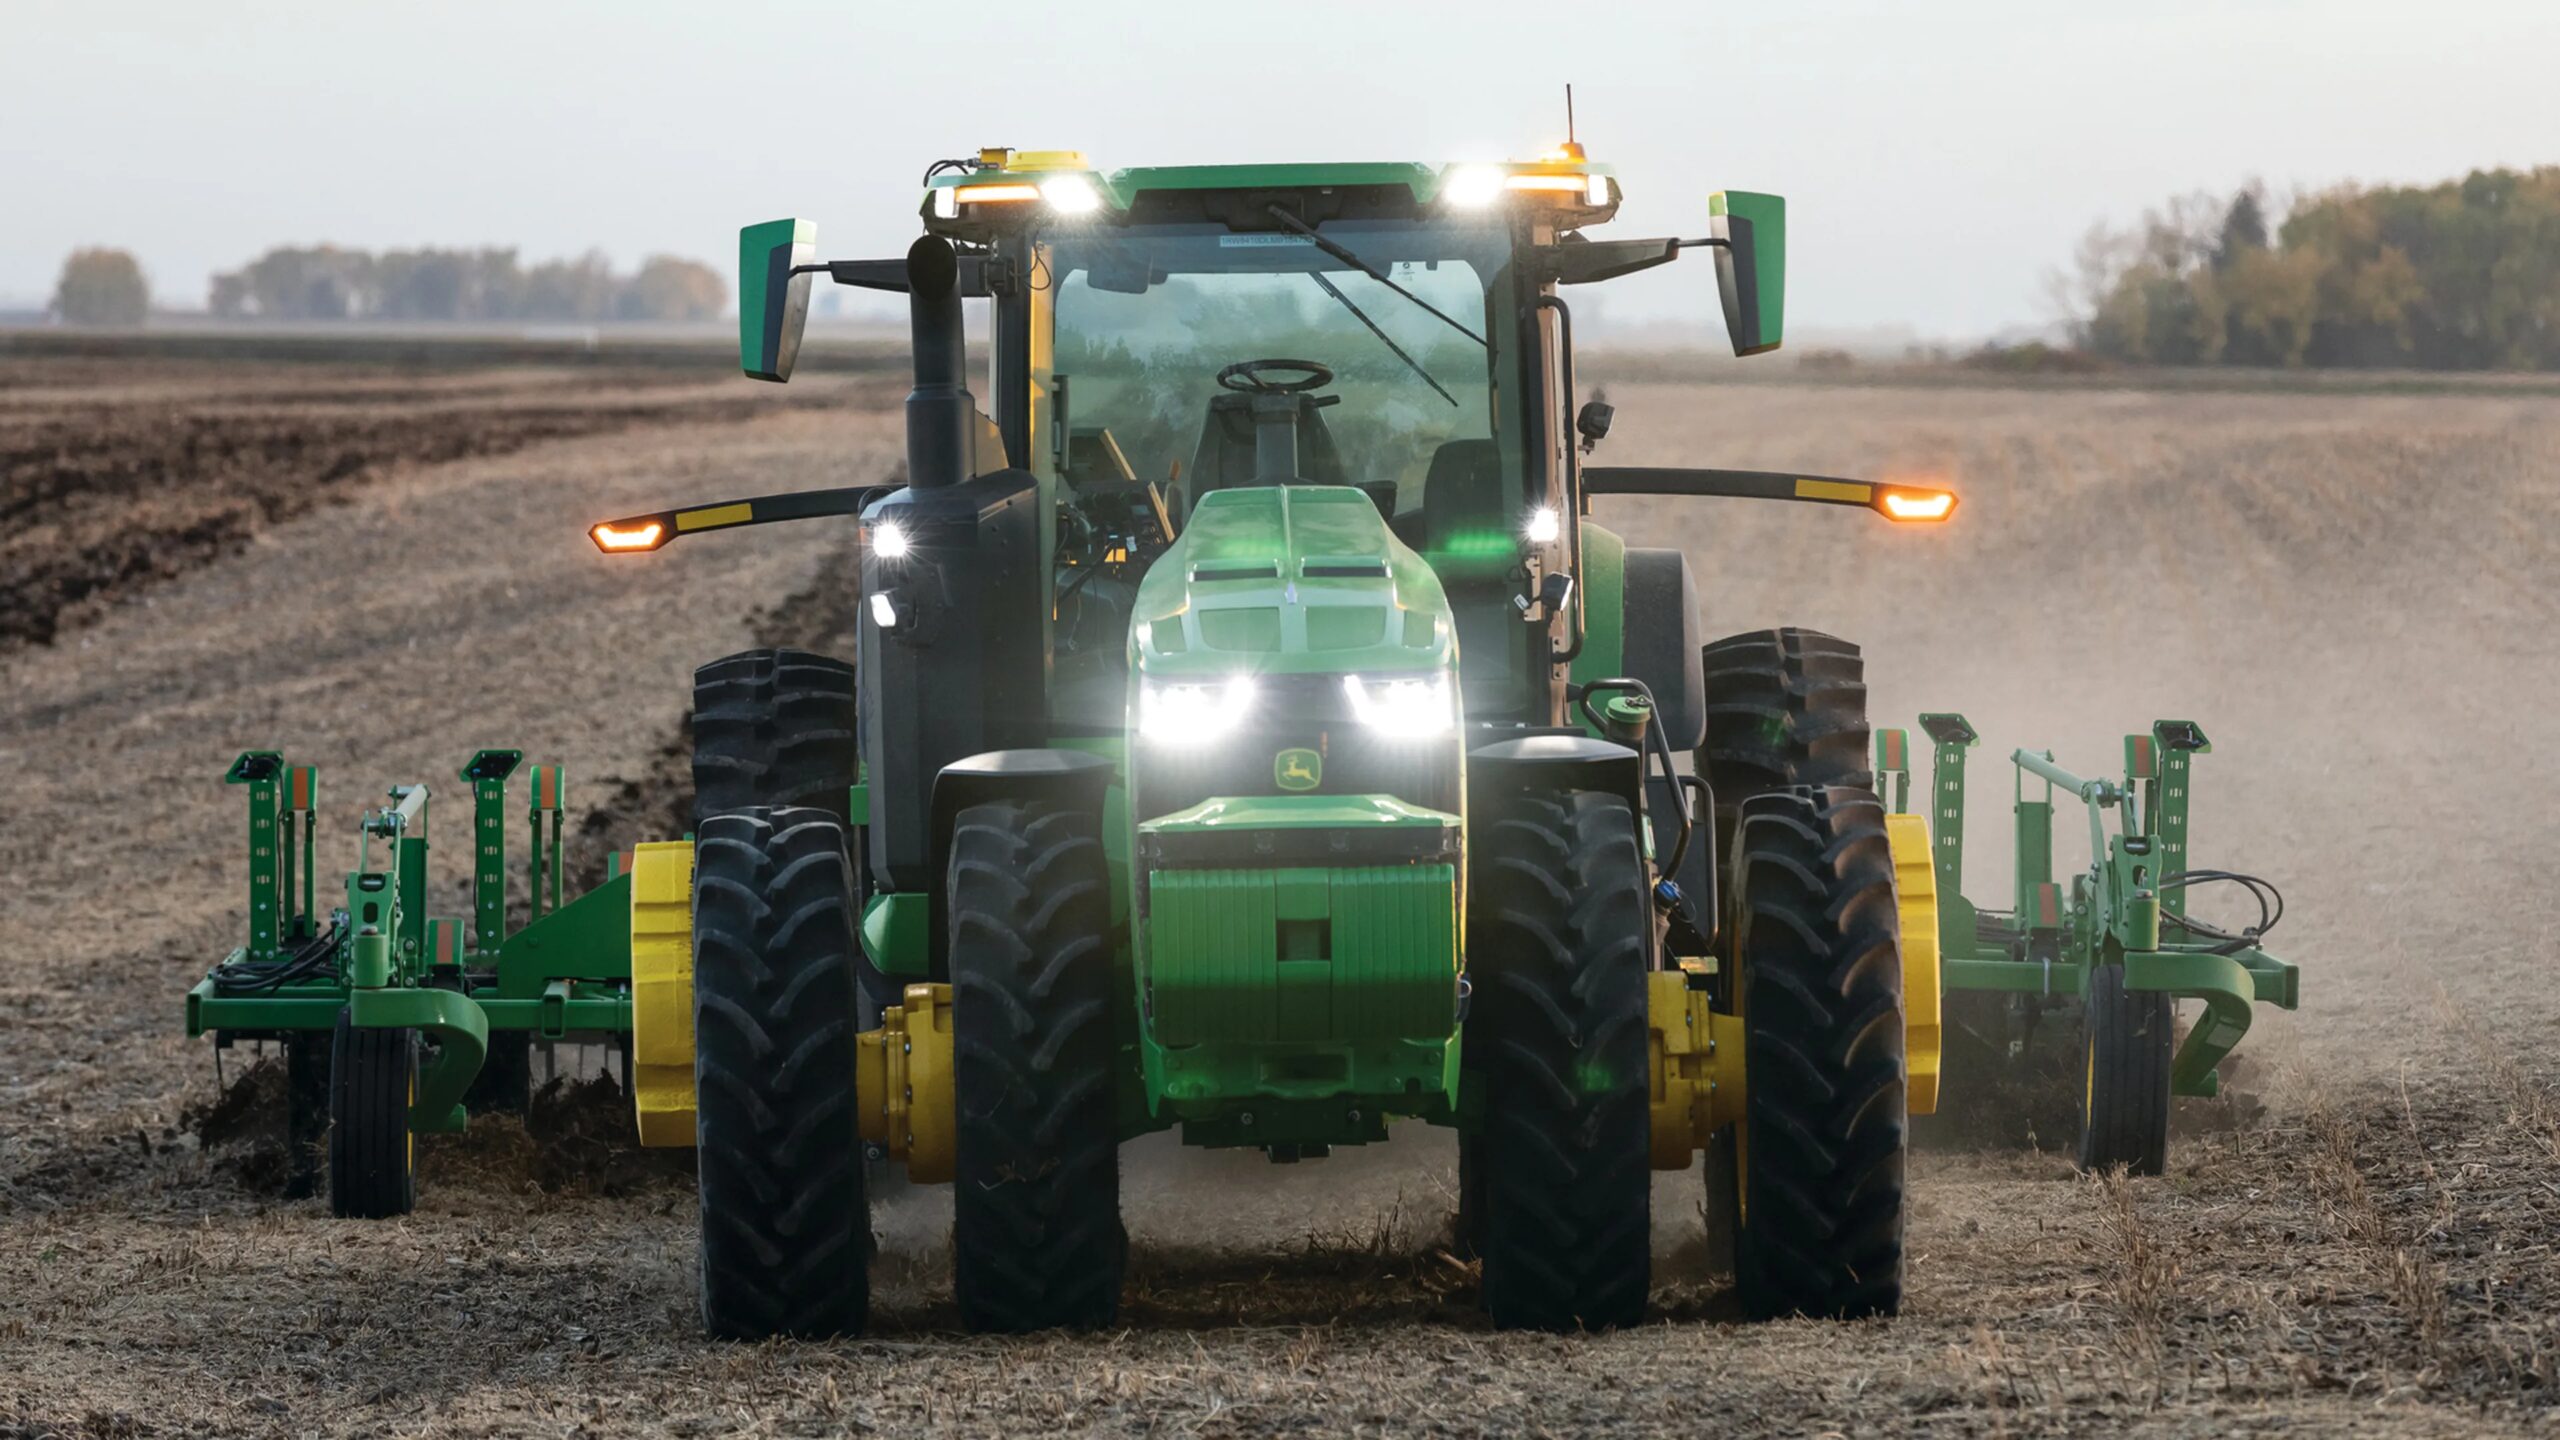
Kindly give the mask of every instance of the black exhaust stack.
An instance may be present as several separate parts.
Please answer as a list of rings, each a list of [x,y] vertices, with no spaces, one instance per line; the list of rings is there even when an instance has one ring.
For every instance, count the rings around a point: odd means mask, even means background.
[[[907,261],[915,387],[905,403],[909,484],[916,489],[940,489],[969,479],[977,410],[965,380],[965,335],[959,286],[959,260],[948,240],[926,235],[910,246]]]
[[[868,861],[873,891],[940,892],[930,827],[932,786],[944,765],[982,752],[1047,744],[1043,619],[1049,577],[1040,568],[1038,488],[1031,473],[1007,467],[1001,449],[980,441],[988,426],[967,383],[961,259],[947,240],[930,236],[917,240],[905,257],[915,384],[905,403],[908,484],[869,505],[863,519],[873,537],[892,524],[905,539],[904,553],[888,557],[865,545],[858,607],[860,739],[869,779]]]

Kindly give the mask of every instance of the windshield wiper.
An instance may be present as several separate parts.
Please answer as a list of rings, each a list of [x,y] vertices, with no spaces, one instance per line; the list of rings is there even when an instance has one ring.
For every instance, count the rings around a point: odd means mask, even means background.
[[[1397,283],[1384,272],[1299,219],[1277,204],[1267,206],[1269,214],[1286,228],[1298,234],[1333,258],[1351,266],[1424,310],[1485,348],[1491,349],[1485,338],[1461,322]]]
[[[1308,271],[1308,277],[1356,318],[1410,369],[1454,408],[1459,405],[1455,398],[1353,301],[1320,272]]]

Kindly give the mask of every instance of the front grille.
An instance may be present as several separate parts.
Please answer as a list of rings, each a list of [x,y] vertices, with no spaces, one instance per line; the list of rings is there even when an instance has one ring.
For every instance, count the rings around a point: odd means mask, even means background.
[[[1342,795],[1384,794],[1421,807],[1453,813],[1460,809],[1460,741],[1457,733],[1422,741],[1379,739],[1352,717],[1341,675],[1269,677],[1260,681],[1254,713],[1236,730],[1193,749],[1148,742],[1142,735],[1133,740],[1131,814],[1140,821],[1155,819],[1213,798],[1289,794]],[[1289,790],[1278,784],[1277,766],[1283,753],[1295,749],[1313,750],[1320,758],[1318,783],[1309,789]]]

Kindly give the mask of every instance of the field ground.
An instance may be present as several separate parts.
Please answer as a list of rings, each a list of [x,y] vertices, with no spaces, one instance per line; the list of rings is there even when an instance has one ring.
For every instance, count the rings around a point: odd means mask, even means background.
[[[1908,1313],[1892,1324],[1741,1326],[1698,1262],[1697,1178],[1662,1176],[1656,1198],[1662,1324],[1583,1339],[1491,1333],[1474,1310],[1474,1276],[1443,1253],[1454,1149],[1438,1132],[1292,1169],[1143,1142],[1126,1152],[1135,1264],[1123,1328],[1096,1337],[965,1338],[948,1303],[947,1196],[906,1190],[881,1200],[882,1302],[873,1335],[837,1345],[713,1346],[695,1336],[692,1185],[682,1168],[596,1142],[617,1101],[586,1086],[536,1115],[550,1150],[503,1122],[424,1149],[421,1211],[399,1224],[342,1223],[272,1192],[272,1157],[219,1114],[211,1049],[179,1038],[178,998],[239,926],[238,797],[215,781],[236,750],[271,743],[321,765],[328,845],[383,782],[444,776],[476,746],[507,743],[564,763],[591,842],[626,842],[661,812],[691,664],[828,618],[782,608],[840,552],[818,527],[790,527],[609,565],[579,538],[588,520],[668,502],[875,479],[899,454],[894,378],[828,377],[781,392],[592,366],[406,375],[388,368],[0,363],[0,774],[0,1435],[1020,1432],[2502,1434],[2560,1430],[2560,901],[2548,881],[2560,736],[2560,412],[2538,395],[2286,395],[1619,381],[1612,461],[1952,476],[1966,504],[1943,532],[1897,532],[1854,512],[1741,504],[1611,505],[1602,516],[1644,541],[1688,546],[1705,580],[1709,633],[1802,622],[1862,640],[1880,720],[1960,706],[1988,738],[1974,775],[1996,797],[2004,750],[2029,743],[2103,770],[2121,734],[2161,715],[2202,720],[2216,747],[2198,766],[2198,860],[2270,874],[2293,904],[2274,948],[2305,965],[2305,1011],[2261,1025],[2229,1102],[2190,1108],[2169,1179],[2119,1184],[2075,1177],[2061,1148],[1918,1154]],[[1975,873],[2000,875],[2003,806],[1983,804]]]

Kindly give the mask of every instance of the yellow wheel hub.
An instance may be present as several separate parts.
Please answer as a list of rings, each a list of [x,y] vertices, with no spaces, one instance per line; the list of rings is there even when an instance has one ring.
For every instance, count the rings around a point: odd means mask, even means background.
[[[915,984],[905,987],[902,1004],[884,1010],[881,1028],[861,1033],[856,1059],[859,1130],[865,1142],[882,1146],[891,1157],[904,1162],[911,1182],[944,1183],[954,1178],[956,1129],[950,985]]]
[[[1917,814],[1897,813],[1885,817],[1895,873],[1903,962],[1908,1111],[1916,1116],[1935,1113],[1940,1085],[1942,1036],[1939,912],[1931,842],[1925,818]]]
[[[647,1147],[690,1147],[696,1140],[692,930],[693,843],[689,841],[645,842],[635,848],[631,882],[632,1054],[633,1097],[640,1142]]]
[[[1650,1144],[1652,1167],[1659,1170],[1684,1170],[1714,1131],[1742,1120],[1745,1092],[1741,1017],[1712,1010],[1706,989],[1692,987],[1711,973],[1712,961],[1690,961],[1681,969],[1649,974]]]

